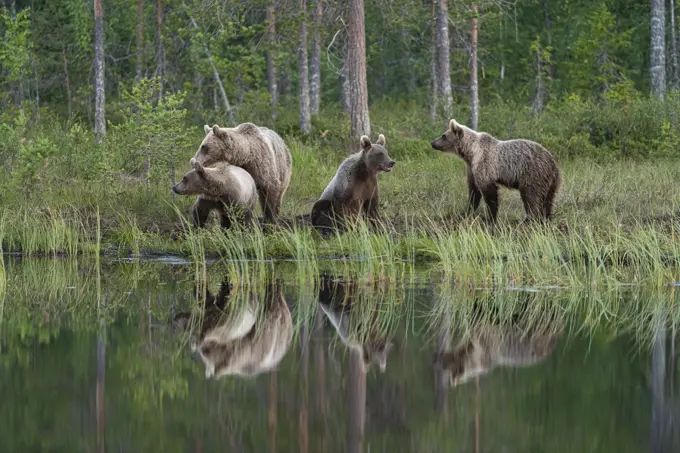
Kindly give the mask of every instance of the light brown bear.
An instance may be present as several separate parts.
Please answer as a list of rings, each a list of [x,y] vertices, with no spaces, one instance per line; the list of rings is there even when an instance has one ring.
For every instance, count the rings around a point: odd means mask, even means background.
[[[377,217],[379,202],[378,173],[383,172],[390,172],[395,165],[395,161],[390,158],[385,147],[385,137],[381,133],[376,143],[372,144],[369,137],[363,135],[360,141],[361,147],[360,151],[351,155],[342,162],[335,175],[312,208],[311,219],[312,225],[322,231],[335,227],[343,230],[345,223],[345,219],[363,214],[368,218],[373,218]]]
[[[451,119],[447,132],[430,143],[433,148],[442,152],[455,154],[462,158],[467,165],[467,177],[469,200],[469,213],[474,212],[478,207],[483,196],[492,221],[496,221],[498,209],[498,184],[511,189],[519,190],[526,214],[526,220],[537,218],[550,219],[555,196],[561,184],[560,171],[551,153],[539,144],[532,141],[521,139],[501,141],[484,132],[477,132]]]
[[[335,329],[341,341],[348,349],[358,352],[362,358],[362,364],[365,371],[374,363],[378,365],[380,372],[386,371],[387,358],[393,344],[384,330],[377,322],[379,311],[380,303],[377,303],[369,316],[368,322],[364,321],[365,317],[360,313],[354,313],[367,306],[360,302],[370,302],[365,300],[360,300],[357,281],[346,283],[327,275],[321,275],[319,281],[319,306]]]
[[[208,167],[217,162],[226,162],[242,168],[251,174],[256,184],[265,221],[270,222],[276,222],[284,195],[289,185],[292,172],[292,158],[290,152],[281,137],[273,131],[265,127],[259,127],[251,123],[243,123],[234,128],[221,128],[215,124],[211,129],[208,125],[204,125],[205,137],[194,157],[198,163]]]
[[[221,286],[218,296],[214,297],[208,291],[203,313],[188,314],[183,312],[175,317],[174,324],[189,329],[192,318],[202,321],[197,335],[192,335],[191,344],[192,352],[198,354],[204,363],[206,378],[234,375],[248,377],[254,376],[275,369],[286,354],[292,342],[293,332],[292,318],[284,297],[281,283],[277,281],[267,284],[264,296],[249,292],[245,295],[245,303],[235,300],[231,293],[231,287],[225,284]]]
[[[255,182],[250,174],[242,168],[223,162],[217,163],[212,167],[205,167],[192,158],[190,162],[193,168],[185,174],[180,182],[173,186],[173,191],[179,195],[198,196],[191,210],[194,225],[198,227],[204,226],[211,211],[216,210],[219,214],[222,227],[229,228],[236,212],[241,216],[243,223],[247,226],[252,223],[252,213],[256,206],[258,196]]]
[[[476,327],[469,338],[450,352],[442,353],[436,357],[435,365],[449,375],[449,382],[451,386],[455,386],[466,383],[472,379],[486,374],[498,366],[525,367],[534,365],[544,360],[552,353],[555,348],[558,336],[558,332],[550,332],[526,334],[517,326],[487,326]]]

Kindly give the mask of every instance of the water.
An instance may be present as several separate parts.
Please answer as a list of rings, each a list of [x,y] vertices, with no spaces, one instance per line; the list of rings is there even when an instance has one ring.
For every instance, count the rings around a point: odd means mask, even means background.
[[[673,291],[650,294],[625,289],[581,296],[564,290],[460,291],[419,279],[414,285],[353,283],[337,276],[323,278],[318,298],[309,278],[297,278],[294,263],[274,271],[275,278],[259,279],[251,292],[230,281],[220,269],[208,269],[206,309],[200,309],[195,297],[204,287],[192,264],[168,260],[159,263],[111,262],[98,267],[85,261],[11,260],[6,263],[6,292],[1,296],[0,354],[0,452],[94,452],[292,452],[680,452],[678,367],[675,334],[677,305]]]

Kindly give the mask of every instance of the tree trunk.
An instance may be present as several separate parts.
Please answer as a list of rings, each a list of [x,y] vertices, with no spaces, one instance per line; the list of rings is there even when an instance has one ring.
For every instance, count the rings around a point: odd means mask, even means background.
[[[218,85],[225,109],[231,123],[234,127],[237,125],[225,90],[220,76],[214,63],[210,51],[205,43],[201,43],[207,56],[210,65],[212,69],[215,80]],[[189,16],[189,18],[194,28],[199,29],[199,28],[193,17]]]
[[[664,0],[651,0],[651,38],[650,61],[650,85],[652,94],[662,100],[664,99],[666,89],[665,74],[665,7]]]
[[[349,80],[350,128],[350,135],[354,145],[358,145],[360,137],[364,135],[370,136],[370,122],[368,104],[368,95],[366,77],[365,39],[364,16],[364,0],[349,0],[348,25],[347,75]]]
[[[670,57],[671,63],[671,78],[670,85],[673,89],[677,89],[680,85],[680,69],[678,65],[677,41],[675,23],[675,17],[674,0],[670,0],[669,10],[670,8],[670,27],[671,53]]]
[[[138,81],[142,78],[143,70],[143,27],[144,17],[143,4],[143,0],[137,0],[137,14],[136,37],[136,73],[135,80]]]
[[[348,447],[347,449],[349,453],[362,453],[364,440],[366,407],[366,371],[364,368],[363,360],[361,351],[353,348],[349,350],[349,381],[348,386],[349,414]]]
[[[650,435],[651,439],[651,447],[650,451],[653,453],[661,453],[672,450],[667,449],[668,421],[666,415],[665,381],[666,373],[666,328],[665,324],[666,320],[666,314],[664,310],[659,317],[654,340],[652,352],[651,379],[651,394],[652,403]]]
[[[539,46],[537,50],[536,61],[537,62],[536,91],[532,108],[532,113],[535,115],[539,114],[543,109],[544,105],[543,92],[543,76],[542,57],[542,49],[539,43]]]
[[[299,33],[300,45],[298,50],[299,62],[299,88],[300,110],[300,128],[303,134],[309,134],[311,127],[310,100],[309,97],[309,79],[307,29],[306,20],[306,0],[300,0],[299,5],[299,11],[301,15]]]
[[[163,98],[164,88],[164,74],[165,70],[164,53],[164,49],[162,37],[163,13],[163,4],[162,0],[157,0],[156,7],[156,37],[157,41],[156,60],[157,67],[156,68],[156,75],[159,79],[159,99]]]
[[[435,0],[431,0],[431,51],[430,66],[431,76],[430,81],[431,97],[432,95],[430,106],[430,120],[433,125],[436,123],[437,116],[438,94],[438,89],[439,83],[437,75],[437,46],[436,19]]]
[[[471,32],[471,62],[470,97],[470,109],[471,113],[470,126],[475,132],[478,128],[479,108],[478,79],[477,49],[478,39],[478,5],[472,5]]]
[[[443,108],[443,112],[446,118],[452,117],[452,93],[450,75],[450,47],[448,31],[448,15],[447,0],[436,0],[439,6],[437,16],[437,27],[438,31],[437,36],[438,70],[439,90],[439,98]]]
[[[309,425],[308,421],[309,407],[308,403],[309,361],[309,324],[305,322],[300,336],[301,344],[301,352],[300,365],[301,367],[299,385],[299,396],[298,400],[300,404],[299,417],[299,449],[300,453],[307,453],[309,450]]]
[[[103,11],[102,0],[94,0],[95,32],[95,60],[94,64],[95,76],[95,113],[94,130],[97,142],[101,142],[106,133],[105,106],[105,72],[104,49],[104,15]]]
[[[319,113],[321,92],[321,59],[322,43],[321,32],[323,16],[323,0],[316,0],[315,11],[315,21],[314,34],[312,43],[311,66],[311,92],[310,109],[312,114],[316,114]]]
[[[69,119],[72,115],[72,97],[68,67],[68,62],[65,43],[64,45],[62,42],[63,71],[64,70],[65,83],[67,98],[68,113]]]
[[[266,40],[268,45],[267,54],[267,66],[268,88],[271,100],[272,114],[272,118],[276,118],[276,109],[278,102],[278,93],[276,67],[276,61],[275,63],[276,54],[275,50],[276,46],[276,26],[275,7],[271,6],[266,10],[268,27],[266,34]]]

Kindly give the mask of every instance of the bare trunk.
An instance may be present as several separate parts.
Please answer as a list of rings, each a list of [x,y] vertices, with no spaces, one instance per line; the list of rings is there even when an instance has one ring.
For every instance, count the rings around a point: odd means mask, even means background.
[[[269,374],[268,397],[268,428],[270,451],[272,453],[277,452],[276,434],[277,430],[277,377],[278,375],[276,369]]]
[[[147,149],[146,151],[145,164],[145,179],[147,198],[150,198],[150,188],[151,182],[150,169],[151,149]]]
[[[275,60],[276,56],[275,52],[276,44],[276,23],[275,10],[274,6],[267,8],[267,20],[268,26],[266,34],[266,40],[268,45],[267,56],[267,66],[268,88],[271,100],[272,112],[272,118],[276,118],[276,107],[278,103],[278,90],[277,83],[276,64]]]
[[[164,88],[164,75],[165,71],[164,50],[162,35],[163,15],[163,4],[162,0],[157,0],[156,7],[156,37],[157,41],[156,58],[156,75],[159,79],[159,98],[163,98]]]
[[[300,338],[301,340],[301,359],[300,364],[301,368],[300,391],[299,400],[300,404],[299,419],[299,439],[300,453],[307,453],[309,449],[308,401],[309,352],[309,326],[306,322],[303,326]]]
[[[102,0],[94,0],[95,30],[95,60],[94,64],[95,76],[95,113],[94,130],[97,141],[101,142],[106,133],[105,106],[105,72],[104,49],[104,18]]]
[[[366,77],[365,39],[364,16],[364,0],[349,0],[348,27],[347,76],[349,80],[350,116],[350,136],[353,141],[353,145],[357,145],[362,135],[370,136],[370,121],[368,105],[368,95]]]
[[[66,48],[62,42],[63,71],[64,69],[65,84],[67,96],[68,113],[69,119],[72,115],[72,97],[68,67],[68,61],[67,57]]]
[[[471,63],[470,96],[470,108],[471,112],[470,127],[474,130],[478,130],[479,108],[478,79],[477,49],[478,39],[478,5],[472,5],[471,32]]]
[[[439,6],[437,14],[437,27],[438,31],[437,36],[438,64],[439,98],[442,104],[444,114],[446,118],[452,117],[452,106],[453,102],[450,75],[450,47],[448,29],[448,15],[447,0],[436,0]]]
[[[662,100],[664,99],[666,89],[665,72],[665,7],[664,0],[651,0],[651,39],[650,62],[650,85],[652,94]]]
[[[349,352],[349,393],[348,397],[349,403],[349,418],[348,422],[349,428],[348,437],[349,435],[348,449],[349,453],[363,453],[363,448],[365,424],[366,400],[366,372],[364,368],[363,360],[361,351],[352,348]]]
[[[316,114],[319,113],[321,92],[321,61],[322,43],[321,32],[323,17],[323,0],[316,0],[315,11],[315,21],[314,34],[312,43],[311,66],[311,90],[310,109],[312,114]]]
[[[98,453],[103,453],[106,451],[105,446],[106,419],[105,408],[105,380],[106,358],[105,328],[102,324],[97,335],[97,368],[96,391],[96,403],[97,449]]]
[[[674,0],[670,0],[669,10],[670,8],[670,27],[671,53],[670,57],[671,63],[671,78],[670,85],[673,89],[677,89],[680,85],[680,69],[678,65],[677,41],[675,23],[675,17]]]
[[[300,22],[299,35],[300,43],[298,51],[299,61],[299,88],[300,110],[300,128],[303,134],[309,134],[311,127],[310,100],[309,95],[309,79],[308,56],[308,46],[306,18],[306,0],[300,0],[299,5],[299,10],[302,17]]]
[[[430,69],[431,73],[430,84],[431,93],[430,116],[431,124],[435,125],[437,116],[438,92],[438,88],[439,84],[437,74],[437,45],[436,22],[435,0],[431,0],[431,50]]]
[[[666,418],[665,391],[666,361],[666,315],[664,311],[659,317],[652,352],[651,386],[652,406],[650,434],[651,438],[651,447],[650,451],[653,453],[661,453],[672,450],[667,449],[668,420]]]
[[[202,45],[205,52],[214,75],[215,80],[218,85],[223,102],[225,110],[233,127],[237,125],[225,90],[220,76],[214,63],[210,52],[207,46],[203,42]],[[195,29],[199,29],[199,28],[193,17],[189,16],[191,22]]]
[[[144,17],[143,4],[143,0],[137,0],[137,14],[136,37],[136,74],[135,78],[137,82],[142,78],[143,70],[143,27]]]
[[[326,452],[327,426],[328,428],[326,405],[326,378],[325,355],[323,331],[323,322],[324,316],[321,309],[317,304],[315,315],[314,344],[315,344],[314,353],[314,365],[317,372],[317,379],[316,377],[317,388],[315,389],[317,410],[322,428],[322,432],[320,438],[320,444],[315,451],[322,452]]]
[[[532,108],[532,113],[536,115],[540,113],[543,109],[544,105],[543,94],[543,72],[541,54],[541,50],[539,46],[536,57],[537,61],[536,92]]]
[[[36,122],[40,123],[40,99],[39,82],[39,78],[37,64],[37,60],[35,57],[33,60],[33,68],[35,83],[35,107],[36,105],[35,114],[35,118]]]
[[[349,79],[347,74],[347,70],[346,57],[345,58],[345,62],[342,67],[340,76],[341,92],[341,97],[342,109],[344,113],[349,113],[350,109],[350,92]]]

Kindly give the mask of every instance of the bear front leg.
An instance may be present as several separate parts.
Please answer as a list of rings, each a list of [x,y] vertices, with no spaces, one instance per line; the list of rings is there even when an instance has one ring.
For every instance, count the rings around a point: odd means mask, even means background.
[[[498,187],[494,184],[484,189],[482,193],[485,203],[486,203],[491,222],[495,223],[497,218],[498,208]]]
[[[364,203],[363,207],[363,211],[366,218],[374,227],[376,225],[379,218],[379,197],[375,196]]]
[[[279,194],[275,191],[270,189],[260,191],[260,200],[263,211],[264,217],[265,222],[270,223],[275,223],[279,213],[279,202],[280,198]]]
[[[191,211],[193,223],[195,227],[200,228],[204,227],[210,213],[214,206],[212,202],[208,200],[204,200],[198,197],[193,206]]]
[[[482,194],[475,182],[474,177],[472,171],[470,167],[468,167],[467,172],[467,178],[469,201],[467,214],[470,215],[474,213],[478,208],[482,198]]]

